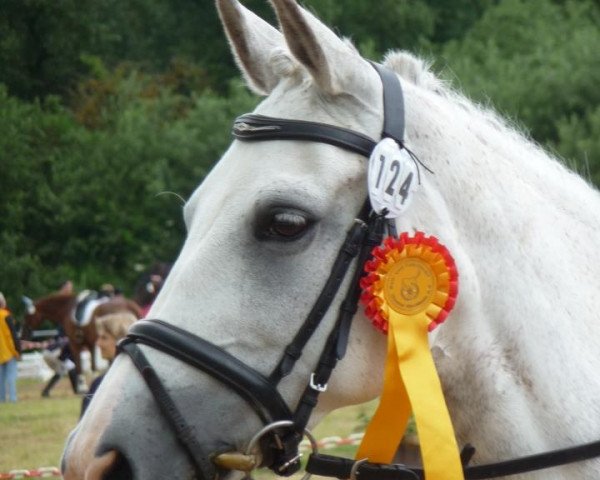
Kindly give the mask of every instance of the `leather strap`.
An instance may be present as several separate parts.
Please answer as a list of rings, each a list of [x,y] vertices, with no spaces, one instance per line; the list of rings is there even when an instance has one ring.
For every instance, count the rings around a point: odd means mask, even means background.
[[[322,454],[316,454],[312,453],[309,457],[306,467],[306,471],[311,474],[342,479],[349,479],[356,460]],[[400,464],[392,464],[388,465],[380,464],[374,464],[366,462],[360,465],[357,477],[361,480],[422,480],[423,477],[414,469]]]
[[[382,138],[389,137],[396,141],[398,145],[403,146],[404,140],[405,120],[404,99],[401,84],[396,74],[392,71],[376,63],[370,62],[378,73],[382,81],[383,87],[384,117],[384,122]]]
[[[355,152],[368,158],[375,145],[376,141],[363,134],[344,128],[317,122],[276,118],[255,114],[244,114],[235,120],[233,128],[233,134],[237,139],[247,141],[276,140],[299,140],[324,143]]]
[[[140,320],[131,327],[124,343],[134,342],[144,344],[161,351],[207,373],[214,378],[228,386],[244,399],[250,405],[265,424],[280,420],[291,419],[291,413],[287,405],[273,384],[265,377],[219,347],[189,332],[160,320]]]
[[[333,371],[338,361],[344,357],[349,337],[352,320],[357,311],[360,294],[362,290],[359,284],[364,272],[362,267],[366,261],[370,260],[372,249],[381,243],[385,228],[385,220],[382,216],[372,213],[369,220],[367,234],[364,238],[357,260],[356,265],[348,290],[340,308],[335,326],[330,333],[313,375],[312,382],[307,385],[294,414],[294,423],[298,431],[302,431],[307,425],[313,410],[317,404],[319,395],[321,391],[312,385],[326,386]]]
[[[203,480],[213,480],[216,476],[216,469],[209,456],[204,450],[178,408],[169,395],[156,372],[138,346],[132,342],[121,342],[119,346],[119,350],[127,353],[136,367],[140,372],[155,400],[161,412],[174,432],[178,441],[190,459],[195,468],[198,479]]]
[[[334,263],[330,274],[320,294],[300,329],[285,349],[284,354],[268,379],[276,386],[282,378],[290,373],[294,365],[301,355],[304,348],[329,308],[338,291],[353,260],[359,253],[367,228],[363,220],[357,219],[347,234],[346,239],[340,250]]]
[[[572,447],[545,452],[494,463],[463,467],[465,480],[479,480],[509,476],[545,469],[594,458],[600,456],[600,440]],[[360,480],[405,480],[424,479],[424,472],[422,468],[393,464],[385,465],[366,462],[360,465],[358,469]],[[340,478],[348,478],[356,460],[320,454],[311,454],[306,467],[306,471],[312,474]]]

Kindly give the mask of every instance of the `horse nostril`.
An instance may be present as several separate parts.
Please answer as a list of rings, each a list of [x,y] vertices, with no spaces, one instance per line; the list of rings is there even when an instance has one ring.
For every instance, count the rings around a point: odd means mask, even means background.
[[[108,480],[132,480],[134,477],[132,468],[129,462],[125,456],[119,452],[117,452],[117,458],[111,469],[104,474],[103,479]]]
[[[86,470],[85,475],[85,480],[131,480],[134,478],[132,469],[126,457],[117,450],[110,450],[101,456],[94,458]]]

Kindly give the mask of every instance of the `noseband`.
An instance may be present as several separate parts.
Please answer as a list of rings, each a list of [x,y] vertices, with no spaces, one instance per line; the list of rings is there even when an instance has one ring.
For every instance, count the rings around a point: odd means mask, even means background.
[[[356,312],[361,290],[359,284],[365,262],[369,260],[372,249],[380,244],[386,229],[393,233],[393,226],[380,215],[373,212],[369,200],[366,198],[339,251],[323,288],[301,327],[286,348],[274,370],[266,377],[211,342],[161,320],[141,320],[135,323],[119,345],[119,351],[128,354],[148,386],[159,408],[194,467],[198,479],[211,480],[219,473],[212,459],[221,452],[207,452],[171,397],[155,370],[139,347],[143,344],[167,354],[215,378],[242,397],[266,426],[252,441],[261,443],[262,464],[282,476],[289,476],[300,468],[298,447],[320,393],[325,392],[332,371],[345,354],[352,320]],[[235,119],[233,136],[242,141],[294,140],[325,143],[368,157],[378,142],[365,135],[345,128],[316,122],[275,118],[254,114],[245,114]],[[280,380],[290,373],[303,350],[332,304],[353,262],[355,266],[346,294],[340,305],[335,324],[330,332],[316,367],[293,413],[277,389]],[[467,445],[462,454],[465,478],[480,479],[516,474],[594,457],[600,454],[600,441],[571,448],[487,465],[466,467],[475,450]],[[354,479],[359,472],[362,480],[404,480],[425,478],[422,469],[400,465],[377,465],[312,453],[306,471],[325,476]],[[396,74],[380,65],[372,64],[380,76],[383,87],[384,119],[382,138],[390,137],[403,147],[404,127],[404,104],[401,86]]]

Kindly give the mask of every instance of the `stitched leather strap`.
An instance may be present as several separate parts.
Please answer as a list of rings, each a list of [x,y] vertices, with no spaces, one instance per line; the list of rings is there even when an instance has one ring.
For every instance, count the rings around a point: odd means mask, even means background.
[[[161,412],[174,432],[178,441],[191,460],[199,480],[213,480],[216,475],[216,469],[209,456],[205,451],[195,436],[192,429],[185,420],[179,409],[169,395],[156,372],[138,346],[132,342],[123,342],[119,344],[119,350],[127,353],[136,367],[140,372],[155,400]]]
[[[367,231],[366,224],[361,220],[357,220],[349,231],[334,263],[330,274],[320,294],[300,329],[285,349],[284,355],[268,379],[276,386],[284,376],[289,374],[298,359],[301,355],[304,348],[329,308],[338,291],[353,260],[358,254]]]
[[[370,62],[378,73],[382,81],[383,87],[383,92],[384,112],[385,112],[382,138],[387,137],[394,139],[402,147],[404,140],[405,120],[404,99],[400,81],[394,72],[376,63]]]
[[[348,343],[350,330],[353,318],[356,313],[361,290],[359,283],[364,271],[362,267],[370,258],[373,247],[380,244],[384,233],[386,220],[382,216],[372,213],[368,225],[367,235],[363,238],[363,242],[356,262],[356,266],[345,298],[340,306],[336,323],[329,335],[314,372],[313,384],[326,386],[333,371],[338,361],[344,357]],[[317,404],[320,391],[309,384],[301,397],[294,414],[294,422],[297,430],[302,431],[307,425],[313,410]]]
[[[502,477],[531,472],[594,458],[600,456],[600,441],[580,445],[517,458],[505,461],[481,465],[464,466],[464,479],[469,480],[479,480]],[[424,480],[424,473],[422,468],[393,464],[376,464],[366,462],[358,468],[360,480]],[[330,477],[349,478],[351,470],[356,461],[352,459],[343,458],[320,454],[312,454],[309,459],[305,470],[312,474]],[[468,462],[463,461],[463,465]]]
[[[246,141],[283,140],[299,140],[324,143],[332,145],[369,157],[377,141],[361,133],[345,128],[318,122],[277,118],[256,114],[244,114],[235,120],[233,128],[233,134],[237,139]],[[383,85],[384,123],[381,138],[389,137],[395,140],[399,145],[403,146],[405,123],[404,100],[400,81],[394,72],[378,64],[371,62],[380,77]]]
[[[291,419],[291,413],[287,405],[275,387],[268,379],[222,349],[215,345],[189,332],[160,320],[140,320],[131,327],[125,341],[148,345],[203,371],[228,386],[244,399],[250,405],[265,424],[280,420]]]
[[[298,140],[325,143],[358,153],[368,158],[376,143],[373,139],[360,133],[347,129],[322,123],[307,121],[275,118],[256,114],[244,114],[235,120],[233,128],[233,135],[240,140],[249,141],[272,140]]]

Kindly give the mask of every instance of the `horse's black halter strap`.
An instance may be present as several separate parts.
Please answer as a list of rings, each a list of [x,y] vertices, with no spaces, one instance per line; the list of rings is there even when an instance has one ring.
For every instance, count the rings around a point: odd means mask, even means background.
[[[198,479],[211,480],[217,471],[210,457],[218,452],[206,452],[138,345],[143,344],[163,352],[205,372],[229,387],[248,403],[265,425],[278,420],[294,420],[293,431],[274,432],[277,441],[263,446],[264,463],[278,474],[286,476],[296,472],[300,465],[297,450],[302,434],[321,392],[325,390],[332,370],[345,353],[352,319],[357,310],[362,269],[374,246],[380,244],[387,225],[383,217],[372,212],[367,198],[337,255],[323,289],[301,327],[285,350],[278,364],[268,378],[208,341],[160,320],[140,321],[132,327],[129,334],[119,345],[119,351],[127,353],[144,378],[160,409],[195,468]],[[327,143],[369,157],[377,142],[363,134],[341,127],[309,121],[273,118],[254,114],[245,114],[236,119],[232,135],[242,141],[292,140]],[[341,303],[336,322],[327,339],[314,371],[293,414],[277,390],[278,382],[292,370],[306,345],[329,309],[353,262],[355,267],[346,295]],[[600,441],[591,444],[493,464],[469,467],[465,466],[475,450],[471,447],[464,448],[462,456],[466,479],[481,479],[520,473],[590,458],[600,455]],[[402,146],[404,134],[404,106],[401,86],[396,74],[374,63],[383,85],[384,118],[382,137],[390,137]],[[360,465],[358,472],[362,480],[405,480],[424,479],[422,469],[400,465],[383,465],[366,463]],[[355,461],[312,453],[307,466],[307,472],[341,478],[349,478]]]
[[[291,412],[277,390],[269,380],[219,347],[189,332],[167,323],[159,320],[142,320],[135,323],[131,328],[122,348],[131,343],[140,343],[150,346],[205,372],[228,386],[244,399],[254,410],[264,423],[271,423],[278,420],[285,420],[291,418]]]
[[[591,459],[600,455],[600,440],[578,446],[525,456],[501,462],[470,466],[466,465],[474,453],[474,447],[467,446],[463,452],[468,452],[463,461],[464,478],[468,480],[479,480],[516,475]],[[395,464],[379,464],[366,462],[359,466],[356,473],[361,480],[423,480],[425,476],[422,468]],[[311,473],[317,475],[340,478],[349,478],[353,467],[356,462],[350,459],[321,454],[312,454],[305,469]]]
[[[119,343],[119,352],[127,353],[135,366],[140,372],[149,389],[157,403],[161,412],[174,432],[178,441],[190,459],[198,477],[208,480],[215,477],[216,469],[192,430],[176,405],[171,398],[158,375],[132,337],[125,339]]]
[[[246,141],[283,140],[300,140],[330,144],[359,154],[368,158],[376,145],[377,141],[356,131],[341,127],[317,122],[276,118],[255,114],[243,114],[234,121],[233,134],[237,139]],[[384,121],[381,138],[389,137],[395,140],[399,145],[403,145],[404,135],[404,103],[401,85],[397,75],[391,71],[375,63],[371,63],[380,76],[383,87]]]

